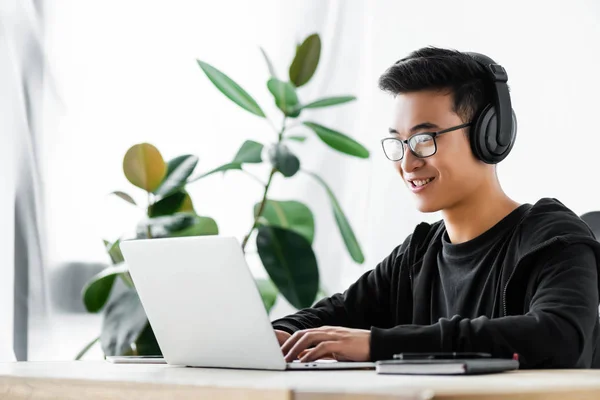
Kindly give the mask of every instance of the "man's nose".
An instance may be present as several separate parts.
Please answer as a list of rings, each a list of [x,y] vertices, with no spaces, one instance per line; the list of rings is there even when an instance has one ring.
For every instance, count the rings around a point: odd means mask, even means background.
[[[416,156],[411,152],[406,144],[404,157],[399,164],[404,172],[411,172],[423,165],[424,161],[423,159]]]

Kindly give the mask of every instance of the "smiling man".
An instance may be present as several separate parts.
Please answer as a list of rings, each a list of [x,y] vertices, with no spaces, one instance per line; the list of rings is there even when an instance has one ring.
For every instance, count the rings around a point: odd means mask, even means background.
[[[357,361],[390,359],[401,352],[487,352],[496,357],[510,358],[518,353],[522,368],[581,368],[600,367],[600,347],[598,261],[600,257],[600,246],[585,223],[556,199],[542,199],[532,204],[519,204],[505,194],[497,178],[496,165],[508,155],[516,139],[516,119],[512,110],[505,69],[484,55],[429,47],[418,50],[391,66],[380,78],[379,87],[395,97],[395,113],[389,136],[382,140],[382,150],[416,198],[420,212],[441,211],[443,219],[435,224],[422,223],[385,259],[344,292],[322,300],[312,307],[272,323],[287,360],[311,361],[325,357]]]

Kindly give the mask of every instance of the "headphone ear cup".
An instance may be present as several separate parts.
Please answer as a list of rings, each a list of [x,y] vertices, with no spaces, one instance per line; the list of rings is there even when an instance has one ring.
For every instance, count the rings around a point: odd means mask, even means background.
[[[477,159],[487,163],[486,151],[485,146],[486,132],[488,128],[491,115],[494,111],[492,105],[489,104],[479,113],[474,125],[472,126],[469,137],[472,151]]]
[[[471,148],[476,158],[488,164],[496,164],[503,160],[510,152],[515,142],[517,126],[516,115],[512,109],[512,126],[510,142],[507,146],[501,146],[498,142],[497,119],[495,109],[491,104],[485,107],[479,115],[471,131],[470,138]]]

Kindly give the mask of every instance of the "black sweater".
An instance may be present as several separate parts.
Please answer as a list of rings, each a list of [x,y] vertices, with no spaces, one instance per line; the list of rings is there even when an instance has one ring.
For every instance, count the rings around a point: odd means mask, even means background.
[[[435,352],[468,351],[487,352],[496,357],[511,357],[517,352],[522,368],[600,368],[600,326],[598,317],[600,246],[587,225],[575,214],[555,199],[542,199],[534,205],[525,205],[522,215],[506,237],[505,246],[498,252],[499,274],[492,304],[495,314],[468,318],[457,315],[432,320],[433,282],[439,278],[437,260],[446,231],[443,220],[433,224],[421,223],[410,236],[373,270],[366,273],[344,292],[322,300],[313,307],[273,322],[273,328],[290,332],[327,325],[371,330],[370,354],[372,360],[390,359],[394,354],[404,352]]]

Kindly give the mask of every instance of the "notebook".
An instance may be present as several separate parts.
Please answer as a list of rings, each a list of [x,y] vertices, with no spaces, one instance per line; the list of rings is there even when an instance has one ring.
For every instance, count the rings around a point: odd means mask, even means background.
[[[420,375],[459,375],[482,374],[496,373],[519,369],[519,361],[511,359],[489,359],[467,359],[429,360],[425,359],[417,360],[390,360],[380,361],[376,363],[376,372],[379,374],[397,374]]]

